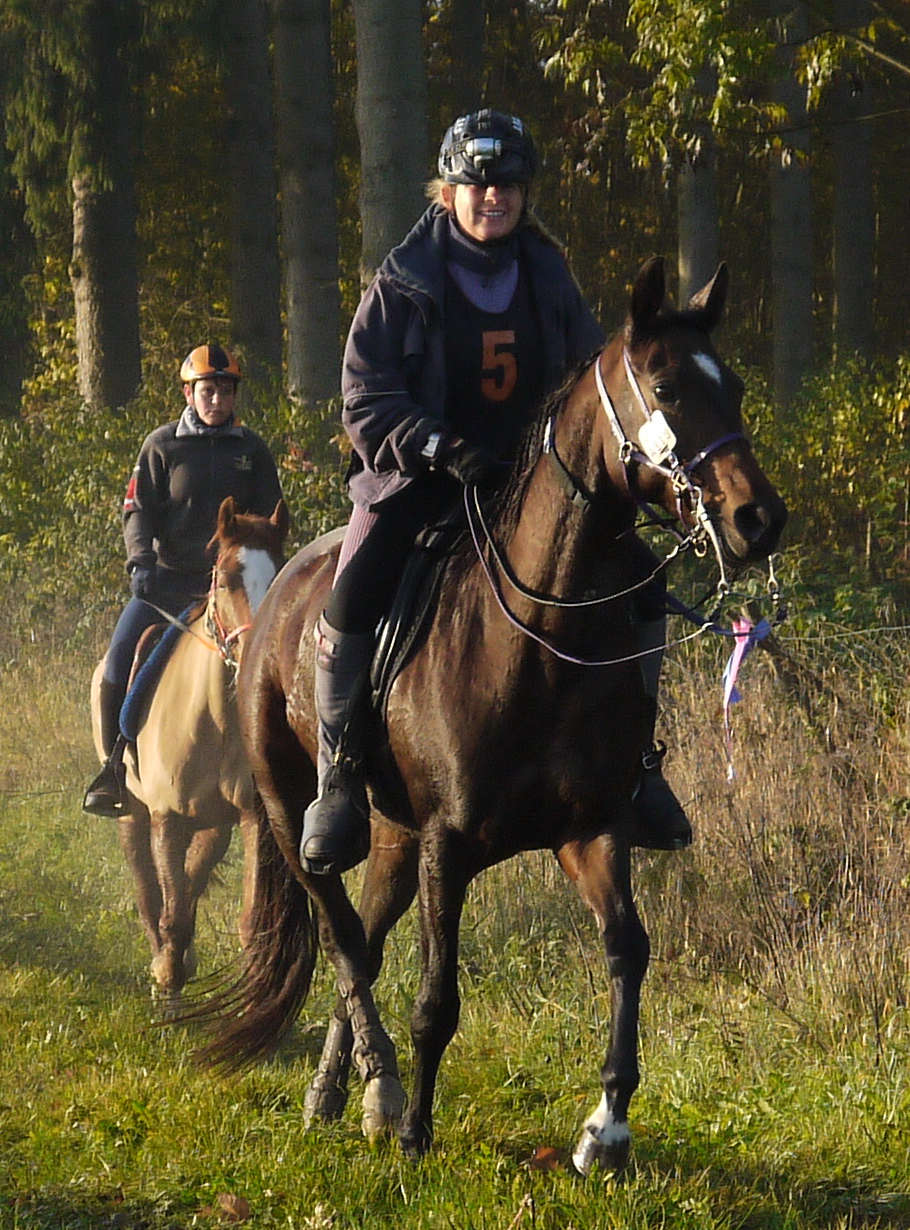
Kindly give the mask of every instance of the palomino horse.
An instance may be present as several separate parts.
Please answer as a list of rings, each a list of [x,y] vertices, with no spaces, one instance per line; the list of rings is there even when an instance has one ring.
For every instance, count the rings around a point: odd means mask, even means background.
[[[239,680],[241,719],[253,774],[264,804],[250,942],[239,979],[207,1005],[216,1028],[201,1057],[223,1067],[238,1066],[268,1052],[293,1022],[309,989],[318,941],[334,965],[340,995],[306,1104],[310,1117],[333,1118],[343,1111],[350,1058],[365,1082],[362,1126],[370,1135],[395,1125],[406,1153],[416,1157],[431,1145],[434,1087],[441,1058],[458,1025],[458,927],[468,884],[479,872],[526,849],[551,849],[596,919],[605,948],[612,991],[612,1024],[599,1104],[585,1124],[573,1157],[579,1171],[624,1165],[629,1149],[627,1107],[638,1082],[637,1041],[640,985],[649,959],[648,938],[634,905],[630,867],[632,801],[648,736],[647,706],[629,613],[629,595],[641,581],[640,554],[630,530],[638,501],[664,506],[690,545],[714,547],[718,561],[733,567],[765,558],[776,546],[787,510],[753,457],[740,422],[741,382],[717,356],[709,338],[727,296],[725,267],[679,312],[664,305],[663,263],[654,259],[636,278],[626,328],[545,408],[531,429],[495,507],[484,513],[471,490],[465,500],[477,538],[449,562],[426,639],[392,687],[387,707],[388,748],[374,727],[371,781],[373,837],[359,916],[338,876],[312,877],[302,872],[297,851],[303,813],[314,792],[313,628],[330,588],[340,537],[329,534],[296,554],[267,596],[246,647]],[[418,893],[423,948],[421,979],[411,1019],[415,1082],[406,1110],[394,1048],[380,1021],[370,987],[380,971],[384,938]]]
[[[271,518],[236,513],[231,496],[222,503],[212,544],[219,546],[209,596],[178,635],[157,684],[141,702],[136,739],[126,750],[128,813],[118,820],[120,843],[133,875],[136,905],[152,950],[151,977],[166,1006],[173,1007],[185,983],[195,972],[194,932],[197,902],[229,844],[233,826],[239,822],[244,839],[244,913],[241,919],[241,940],[248,939],[247,909],[252,889],[256,845],[253,789],[237,716],[235,675],[243,643],[254,613],[283,562],[282,547],[288,531],[288,511],[281,500]],[[101,754],[98,698],[103,659],[92,679],[92,717],[96,750]]]

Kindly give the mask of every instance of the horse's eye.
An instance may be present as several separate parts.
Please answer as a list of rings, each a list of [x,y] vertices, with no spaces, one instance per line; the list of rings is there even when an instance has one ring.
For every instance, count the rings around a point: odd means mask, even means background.
[[[671,381],[667,380],[660,382],[654,386],[653,390],[654,394],[658,401],[667,404],[671,404],[677,400],[677,392],[675,384]]]

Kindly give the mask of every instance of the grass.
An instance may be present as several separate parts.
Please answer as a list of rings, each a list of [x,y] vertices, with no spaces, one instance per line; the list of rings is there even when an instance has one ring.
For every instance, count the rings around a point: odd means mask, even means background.
[[[642,1085],[632,1105],[633,1162],[624,1176],[575,1177],[568,1158],[582,1121],[598,1100],[598,1074],[610,1027],[608,993],[594,928],[547,855],[531,855],[490,873],[473,887],[463,927],[462,1022],[443,1064],[437,1099],[437,1147],[419,1166],[405,1161],[394,1143],[369,1147],[360,1135],[358,1087],[342,1122],[305,1131],[302,1104],[332,997],[331,978],[321,969],[310,1009],[277,1059],[236,1078],[214,1077],[192,1065],[193,1030],[158,1027],[148,989],[148,958],[112,824],[80,815],[79,797],[93,766],[85,707],[91,655],[73,662],[61,642],[37,639],[0,677],[0,1228],[117,1227],[169,1230],[235,1224],[266,1228],[414,1227],[423,1230],[528,1230],[659,1227],[723,1230],[845,1230],[910,1226],[910,1028],[908,1001],[910,856],[907,847],[907,653],[893,650],[861,689],[852,688],[839,645],[805,666],[813,704],[765,656],[753,655],[735,720],[737,779],[726,785],[716,702],[718,663],[683,651],[669,663],[665,729],[675,753],[668,772],[698,819],[698,845],[684,856],[639,855],[639,899],[654,948],[642,1012]],[[235,850],[199,912],[200,969],[223,967],[233,954],[240,853]],[[408,1073],[407,1018],[415,981],[416,922],[409,915],[391,942],[379,998]],[[850,696],[850,713],[836,703],[838,686]]]

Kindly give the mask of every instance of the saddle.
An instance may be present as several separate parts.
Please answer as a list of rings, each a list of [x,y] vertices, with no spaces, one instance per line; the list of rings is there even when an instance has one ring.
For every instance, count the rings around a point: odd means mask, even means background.
[[[406,562],[396,594],[389,611],[380,623],[370,677],[372,707],[384,723],[388,699],[392,683],[421,645],[428,631],[446,564],[466,533],[462,506],[458,503],[438,521],[424,528],[418,535]]]

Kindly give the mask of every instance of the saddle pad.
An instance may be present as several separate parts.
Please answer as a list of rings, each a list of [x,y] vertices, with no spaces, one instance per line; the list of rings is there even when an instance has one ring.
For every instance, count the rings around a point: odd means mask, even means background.
[[[167,628],[145,661],[137,672],[120,708],[119,723],[120,732],[128,742],[134,742],[138,734],[141,709],[146,696],[151,693],[183,629],[175,624],[168,624]],[[181,623],[185,623],[198,608],[198,604],[193,604],[179,616]]]

